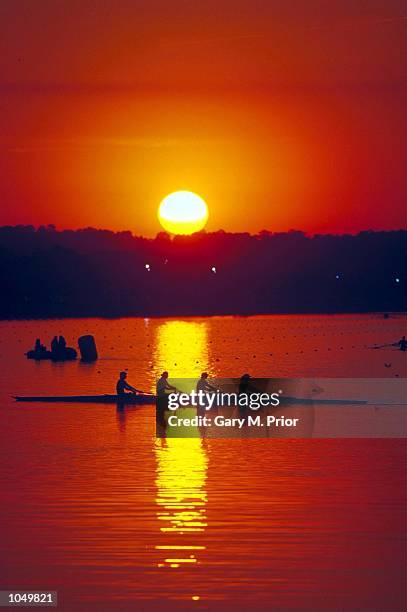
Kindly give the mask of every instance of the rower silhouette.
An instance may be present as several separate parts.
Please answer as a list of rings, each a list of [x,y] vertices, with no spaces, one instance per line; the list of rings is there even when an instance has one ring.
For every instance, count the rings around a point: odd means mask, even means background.
[[[398,343],[397,343],[401,351],[405,352],[406,350],[407,352],[407,341],[406,336],[403,336],[399,341]]]
[[[131,393],[136,394],[137,393],[137,389],[130,385],[126,380],[127,376],[127,372],[123,371],[121,371],[119,375],[119,378],[116,384],[116,388],[117,394],[120,398],[122,398],[127,395],[128,395],[127,390]]]

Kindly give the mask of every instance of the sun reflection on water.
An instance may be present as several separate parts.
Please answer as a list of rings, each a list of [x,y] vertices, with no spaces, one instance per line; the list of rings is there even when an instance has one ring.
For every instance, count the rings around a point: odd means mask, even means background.
[[[202,371],[206,370],[208,365],[208,323],[204,321],[200,322],[176,320],[169,320],[160,325],[157,330],[155,362],[159,370],[168,370],[172,377],[190,378],[199,377]]]
[[[196,564],[198,560],[197,552],[207,548],[199,543],[201,539],[199,535],[203,533],[207,526],[206,508],[207,502],[206,484],[208,459],[201,439],[170,439],[156,441],[155,451],[157,462],[156,479],[157,495],[156,493],[157,515],[160,532],[162,536],[162,543],[156,546],[156,550],[162,551],[162,560],[157,564],[161,567],[168,566],[174,568],[187,564]]]
[[[157,440],[155,446],[156,466],[156,513],[160,534],[160,542],[154,547],[159,553],[158,566],[170,568],[191,567],[199,563],[199,552],[205,549],[202,536],[207,526],[206,507],[207,501],[206,484],[208,459],[203,443],[199,438],[183,439],[168,438]],[[168,370],[171,377],[197,378],[207,366],[208,354],[207,322],[169,320],[160,325],[157,330],[155,362],[160,370]]]

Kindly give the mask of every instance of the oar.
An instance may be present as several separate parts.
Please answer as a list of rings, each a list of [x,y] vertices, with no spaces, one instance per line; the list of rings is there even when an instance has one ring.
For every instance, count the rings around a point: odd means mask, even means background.
[[[156,394],[149,392],[148,392],[135,388],[136,392],[144,395],[149,395],[151,396]]]
[[[382,344],[384,345],[377,345],[369,346],[368,348],[374,349],[378,349],[388,347],[397,346],[398,344],[398,342],[394,342],[396,343]]]

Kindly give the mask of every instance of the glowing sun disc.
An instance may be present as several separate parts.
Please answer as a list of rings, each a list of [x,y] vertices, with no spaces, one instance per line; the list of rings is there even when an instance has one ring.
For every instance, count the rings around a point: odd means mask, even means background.
[[[206,203],[201,197],[194,193],[189,191],[176,191],[166,196],[161,202],[158,211],[158,218],[163,228],[167,231],[174,234],[190,234],[200,231],[205,227],[208,217],[208,209]]]

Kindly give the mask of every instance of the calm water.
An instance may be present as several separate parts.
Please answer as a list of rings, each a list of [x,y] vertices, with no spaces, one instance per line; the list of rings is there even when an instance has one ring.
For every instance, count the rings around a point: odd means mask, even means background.
[[[205,369],[218,376],[238,376],[245,370],[256,376],[298,376],[407,377],[407,355],[391,349],[369,350],[366,345],[391,342],[407,331],[407,317],[382,318],[373,316],[337,316],[165,319],[78,320],[0,323],[1,525],[1,588],[58,590],[61,609],[239,609],[243,608],[384,610],[405,609],[406,497],[407,440],[298,440],[156,439],[153,407],[130,408],[118,415],[115,407],[92,405],[15,405],[10,395],[112,392],[118,371],[128,367],[130,381],[147,391],[153,388],[157,373],[166,367],[172,375],[193,377]],[[22,355],[38,336],[48,343],[53,335],[63,333],[71,344],[83,333],[95,334],[101,358],[96,364],[31,362]]]

